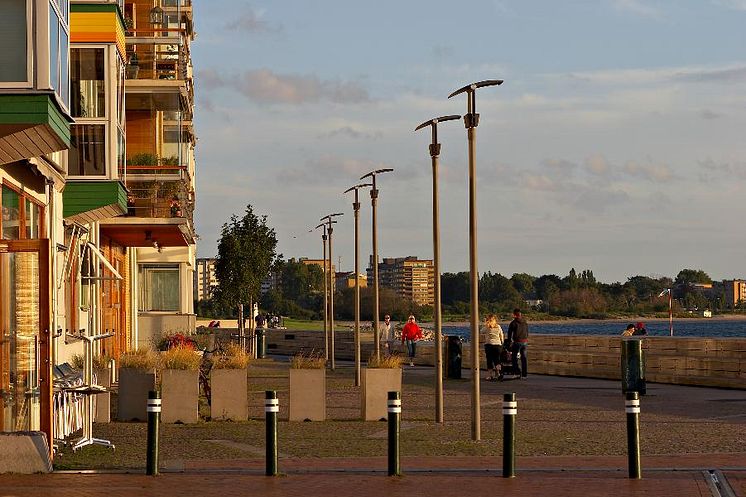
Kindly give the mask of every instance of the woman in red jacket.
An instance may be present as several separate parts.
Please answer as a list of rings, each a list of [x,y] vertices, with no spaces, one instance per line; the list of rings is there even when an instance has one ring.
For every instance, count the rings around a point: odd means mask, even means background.
[[[408,354],[410,361],[410,366],[414,366],[413,361],[416,354],[416,342],[422,338],[422,331],[417,324],[414,316],[410,315],[407,322],[403,328],[401,336],[402,338],[402,343],[406,343]]]

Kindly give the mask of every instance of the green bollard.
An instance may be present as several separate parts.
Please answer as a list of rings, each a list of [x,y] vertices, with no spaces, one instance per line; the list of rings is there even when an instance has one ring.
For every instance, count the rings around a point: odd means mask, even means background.
[[[505,393],[503,403],[503,478],[511,478],[515,477],[515,432],[517,409],[516,393]]]
[[[159,441],[159,430],[161,407],[161,400],[159,391],[149,391],[148,395],[147,408],[148,421],[147,434],[146,475],[158,475]]]
[[[640,445],[639,444],[639,422],[640,404],[638,392],[626,392],[625,408],[627,419],[628,464],[629,468],[629,478],[634,479],[641,479]]]
[[[387,408],[388,412],[388,476],[401,476],[400,459],[400,429],[401,407],[400,392],[391,390],[388,394]]]
[[[278,476],[278,439],[277,430],[279,406],[276,391],[265,391],[266,441],[266,476]]]

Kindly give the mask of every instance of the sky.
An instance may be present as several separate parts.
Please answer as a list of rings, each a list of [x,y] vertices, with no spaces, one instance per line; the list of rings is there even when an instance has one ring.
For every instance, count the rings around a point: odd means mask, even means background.
[[[379,257],[432,256],[432,177],[429,130],[413,131],[417,125],[438,116],[466,113],[466,96],[447,98],[453,90],[482,79],[504,79],[504,85],[478,90],[477,167],[478,268],[480,272],[566,275],[570,269],[591,269],[600,282],[624,281],[633,275],[674,276],[683,268],[703,269],[715,279],[746,277],[744,211],[746,180],[746,0],[494,0],[463,3],[434,0],[389,1],[276,0],[272,1],[195,0],[196,38],[192,46],[196,95],[198,256],[214,257],[222,224],[250,204],[277,232],[279,253],[286,257],[322,257],[321,233],[308,233],[326,213],[345,212],[334,230],[334,259],[340,270],[353,271],[354,226],[351,194],[342,193],[372,168],[391,167],[395,171],[378,177]],[[462,121],[440,123],[441,268],[445,272],[468,271],[468,172],[467,135]],[[371,211],[369,194],[362,190],[360,221],[361,270],[371,254]]]

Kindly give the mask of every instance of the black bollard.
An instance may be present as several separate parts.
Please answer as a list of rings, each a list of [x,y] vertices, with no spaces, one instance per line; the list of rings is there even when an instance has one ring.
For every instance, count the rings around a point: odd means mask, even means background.
[[[278,450],[277,443],[278,439],[277,430],[277,426],[279,407],[276,391],[265,391],[265,398],[266,432],[266,470],[265,474],[268,476],[278,476]]]
[[[634,479],[641,479],[640,447],[639,442],[639,424],[640,404],[638,391],[626,392],[625,408],[627,419],[628,464],[629,468],[629,478]]]
[[[503,403],[503,478],[510,478],[515,477],[515,432],[517,409],[516,393],[505,393]]]
[[[158,474],[159,442],[159,430],[161,407],[161,400],[159,391],[149,391],[148,395],[147,408],[148,421],[147,434],[146,474],[154,476]]]
[[[388,476],[401,476],[400,459],[400,429],[401,407],[400,392],[396,391],[389,391],[388,396]]]

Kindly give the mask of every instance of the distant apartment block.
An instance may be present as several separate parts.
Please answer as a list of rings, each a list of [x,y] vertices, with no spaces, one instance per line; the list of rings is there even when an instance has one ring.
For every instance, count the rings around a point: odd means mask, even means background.
[[[414,256],[397,258],[384,258],[378,263],[379,285],[384,288],[389,288],[393,290],[401,297],[414,302],[419,305],[434,305],[434,269],[432,260],[422,260]],[[368,281],[373,281],[372,255],[367,270]]]
[[[198,258],[196,261],[196,267],[194,273],[193,291],[195,297],[198,301],[211,299],[214,291],[218,285],[215,269],[216,259],[212,258]]]
[[[726,302],[730,305],[736,305],[740,302],[746,302],[746,280],[723,280]]]
[[[348,288],[355,288],[355,277],[354,272],[340,272],[336,274],[336,291],[342,291]],[[360,288],[367,288],[367,276],[362,273],[358,275],[359,284]]]
[[[328,262],[325,266],[324,259],[318,259],[300,258],[299,261],[305,264],[310,265],[316,265],[320,267],[325,274],[326,268],[328,266]],[[334,264],[332,264],[331,267],[332,272],[336,273],[336,268]]]

